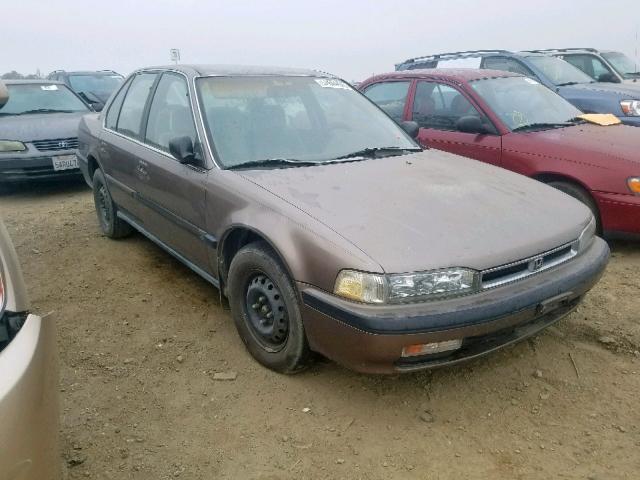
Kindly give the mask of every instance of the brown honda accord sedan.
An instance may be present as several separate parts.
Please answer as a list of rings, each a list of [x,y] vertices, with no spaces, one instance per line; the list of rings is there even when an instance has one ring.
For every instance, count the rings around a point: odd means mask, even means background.
[[[609,256],[607,244],[595,236],[595,220],[587,208],[564,193],[505,170],[451,154],[421,149],[410,136],[416,125],[399,125],[344,81],[327,74],[307,70],[222,66],[171,66],[134,71],[100,114],[85,115],[79,130],[79,164],[94,193],[99,225],[106,236],[117,238],[138,230],[208,280],[228,299],[236,327],[249,352],[264,366],[288,374],[303,368],[317,352],[357,371],[381,373],[402,372],[454,363],[481,355],[534,334],[573,310],[603,272]]]

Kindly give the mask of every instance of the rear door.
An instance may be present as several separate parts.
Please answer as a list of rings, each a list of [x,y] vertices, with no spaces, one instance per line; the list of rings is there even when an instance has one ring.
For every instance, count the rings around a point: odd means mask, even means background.
[[[144,224],[141,214],[140,205],[136,198],[136,185],[139,174],[138,167],[138,155],[144,154],[144,148],[142,142],[142,123],[146,109],[150,99],[150,93],[158,76],[158,73],[139,73],[132,78],[119,92],[110,106],[105,119],[105,128],[99,142],[99,154],[101,162],[113,200],[126,213],[135,218],[140,224]]]
[[[428,81],[419,81],[416,85],[411,108],[411,117],[420,127],[418,141],[424,146],[446,151],[500,166],[501,160],[501,137],[497,134],[486,134],[466,133],[458,130],[457,123],[462,117],[473,116],[480,118],[484,126],[491,131],[497,131],[492,123],[469,99],[463,92],[447,84]]]
[[[183,75],[166,71],[159,80],[149,108],[144,137],[145,148],[137,160],[137,189],[142,207],[147,231],[197,267],[208,273],[212,272],[209,261],[208,251],[213,245],[212,239],[205,230],[205,183],[208,173],[202,166],[203,162],[198,135],[196,131],[187,81]],[[169,152],[170,140],[185,136],[191,138],[197,157],[193,164],[181,164]]]

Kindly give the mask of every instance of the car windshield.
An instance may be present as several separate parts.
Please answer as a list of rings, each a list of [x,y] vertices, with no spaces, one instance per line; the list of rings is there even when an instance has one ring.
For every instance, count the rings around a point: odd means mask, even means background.
[[[57,113],[84,112],[89,110],[86,105],[64,85],[54,84],[34,83],[36,84],[8,84],[9,99],[5,106],[0,108],[0,116],[18,115],[34,113]]]
[[[593,83],[593,79],[577,68],[565,61],[555,57],[549,56],[529,56],[528,61],[540,70],[548,79],[552,83],[557,86],[561,86],[584,83]]]
[[[215,150],[217,160],[226,168],[269,160],[274,167],[285,163],[289,166],[312,162],[342,161],[348,158],[371,158],[371,152],[402,152],[420,149],[397,124],[361,94],[340,79],[299,76],[240,76],[234,77],[209,77],[198,79],[197,87],[208,136]]]
[[[98,75],[90,74],[69,75],[69,82],[73,90],[77,92],[91,92],[95,94],[108,96],[123,82],[123,78],[121,75],[113,74],[102,74]]]
[[[528,127],[535,128],[551,128],[572,123],[577,116],[583,113],[554,92],[532,79],[518,76],[477,80],[471,83],[472,87],[506,125],[510,130],[523,130]]]
[[[615,68],[615,70],[625,78],[635,78],[640,76],[640,72],[638,70],[638,66],[628,57],[622,53],[618,52],[606,52],[601,55]]]

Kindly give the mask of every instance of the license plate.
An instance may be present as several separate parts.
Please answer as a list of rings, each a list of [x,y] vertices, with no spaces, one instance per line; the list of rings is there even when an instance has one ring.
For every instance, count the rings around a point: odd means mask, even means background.
[[[54,171],[60,171],[72,169],[78,169],[78,163],[76,155],[63,155],[61,156],[57,156],[52,159],[53,163],[53,167]]]

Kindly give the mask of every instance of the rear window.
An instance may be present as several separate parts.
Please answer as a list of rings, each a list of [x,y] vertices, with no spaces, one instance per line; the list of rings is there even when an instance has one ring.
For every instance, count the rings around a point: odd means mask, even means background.
[[[9,100],[5,106],[0,108],[0,116],[4,116],[43,113],[61,113],[84,112],[89,111],[86,105],[73,93],[66,86],[59,84],[11,84],[7,85],[9,93]]]
[[[93,75],[84,74],[80,75],[69,75],[69,82],[73,90],[77,92],[91,92],[97,95],[107,97],[114,91],[116,90],[123,81],[123,77],[116,74],[105,75],[107,74]]]

